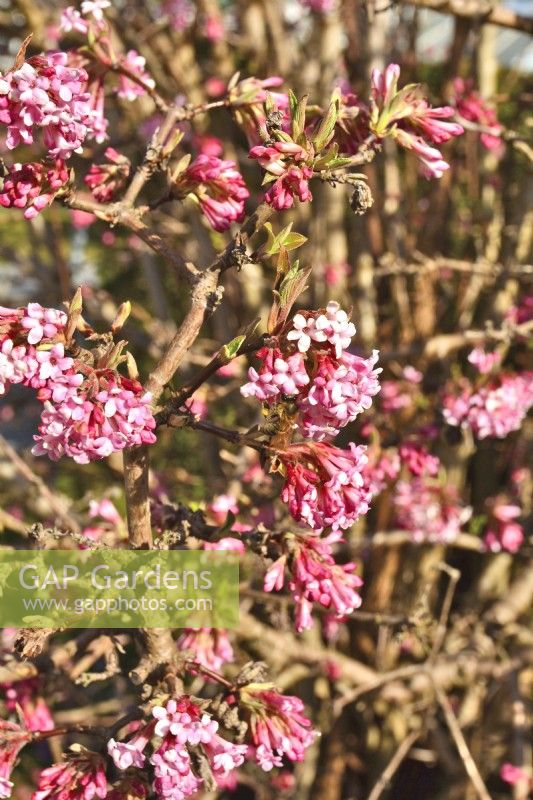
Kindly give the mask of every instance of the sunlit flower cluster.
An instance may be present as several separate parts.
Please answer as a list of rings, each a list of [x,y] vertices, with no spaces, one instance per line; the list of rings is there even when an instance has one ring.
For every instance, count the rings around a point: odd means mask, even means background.
[[[81,463],[102,458],[130,446],[153,443],[155,423],[150,406],[151,397],[137,381],[124,377],[114,369],[106,368],[96,369],[67,355],[65,351],[65,329],[68,316],[62,311],[44,308],[35,302],[24,308],[14,309],[0,308],[0,393],[5,393],[11,384],[22,384],[37,390],[37,397],[43,404],[39,432],[34,438],[36,442],[32,452],[36,455],[46,455],[54,461],[66,455]]]
[[[262,363],[259,369],[251,368],[248,373],[249,382],[241,388],[241,393],[248,397],[252,396],[269,405],[287,397],[294,399],[299,411],[297,424],[303,436],[319,441],[336,436],[341,428],[354,421],[360,413],[371,407],[373,397],[379,392],[378,376],[381,370],[375,368],[378,357],[377,351],[368,359],[346,352],[356,331],[354,326],[337,302],[330,302],[324,312],[303,312],[296,314],[287,327],[283,348],[262,348],[257,354]]]
[[[233,161],[223,160],[217,157],[200,154],[190,165],[180,177],[176,189],[181,194],[188,194],[196,199],[203,213],[213,228],[218,231],[228,230],[232,223],[242,221],[244,214],[244,202],[250,195],[242,177]]]
[[[503,374],[477,389],[473,386],[465,383],[459,393],[448,393],[443,399],[443,416],[448,425],[470,429],[478,439],[483,439],[489,437],[504,438],[512,432],[519,430],[529,410],[533,404],[533,371],[517,374]]]
[[[265,575],[264,584],[265,591],[280,591],[286,583],[286,571],[289,572],[288,587],[295,600],[296,608],[296,630],[300,632],[311,627],[313,623],[312,614],[313,603],[317,603],[329,611],[334,619],[341,620],[361,605],[361,598],[357,590],[362,586],[362,579],[355,573],[356,566],[353,562],[337,564],[333,556],[333,547],[340,539],[339,534],[330,534],[325,537],[294,533],[286,535],[283,542],[283,553],[271,566]]]

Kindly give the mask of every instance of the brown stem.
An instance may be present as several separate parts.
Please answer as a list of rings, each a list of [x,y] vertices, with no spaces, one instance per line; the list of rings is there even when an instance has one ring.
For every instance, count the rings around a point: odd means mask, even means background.
[[[420,8],[430,9],[444,13],[452,14],[457,17],[469,19],[522,31],[533,35],[533,19],[518,14],[502,5],[489,8],[481,1],[477,9],[473,3],[466,3],[462,0],[401,0],[402,3]]]
[[[222,350],[217,353],[191,380],[165,407],[157,416],[158,425],[162,425],[166,424],[171,416],[179,412],[183,405],[193,394],[200,387],[222,367],[229,363],[235,358],[239,357],[246,354],[255,352],[264,346],[267,336],[264,335],[243,345],[235,356],[229,359],[225,356]]]

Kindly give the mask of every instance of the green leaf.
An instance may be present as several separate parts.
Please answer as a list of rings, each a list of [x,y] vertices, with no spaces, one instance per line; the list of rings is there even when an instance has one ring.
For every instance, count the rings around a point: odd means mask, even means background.
[[[292,126],[291,131],[293,140],[297,142],[303,134],[305,129],[306,113],[306,108],[308,96],[304,95],[297,105],[292,114]]]
[[[225,345],[223,347],[221,351],[223,358],[229,362],[236,356],[246,338],[246,335],[239,335]]]
[[[307,237],[297,232],[293,232],[288,234],[285,238],[283,244],[286,250],[290,251],[298,248],[304,244],[307,240]]]
[[[268,255],[274,255],[279,252],[281,247],[284,243],[285,238],[290,232],[292,228],[292,222],[282,230],[279,234],[274,234],[271,223],[266,223],[264,227],[267,229],[269,236],[266,253]]]
[[[290,88],[288,92],[289,103],[291,118],[293,118],[297,111],[298,107],[298,99],[294,92]]]
[[[331,103],[325,116],[321,121],[319,126],[312,138],[313,143],[317,152],[322,151],[329,143],[332,137],[339,114],[340,102],[339,98],[337,96]]]

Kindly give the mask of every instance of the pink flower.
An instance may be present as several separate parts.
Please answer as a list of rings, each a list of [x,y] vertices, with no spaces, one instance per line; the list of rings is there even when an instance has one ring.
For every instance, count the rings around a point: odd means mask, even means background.
[[[289,510],[294,519],[307,525],[318,533],[328,526],[335,530],[348,528],[362,515],[367,514],[371,497],[369,488],[365,481],[363,473],[367,461],[366,447],[350,443],[349,450],[345,450],[323,443],[293,444],[277,454],[284,467],[286,478],[282,493],[282,500],[288,504]]]
[[[506,551],[512,553],[518,552],[524,540],[524,534],[523,527],[514,520],[521,515],[521,507],[514,505],[500,503],[493,508],[492,513],[493,520],[489,524],[489,528],[484,537],[484,542],[487,549],[492,552],[497,552]]]
[[[400,528],[411,532],[413,541],[420,542],[424,541],[445,543],[454,541],[460,533],[462,525],[471,517],[471,509],[460,504],[456,491],[452,486],[444,487],[434,480],[422,477],[417,477],[409,482],[400,480],[396,485],[393,500],[397,524]]]
[[[34,345],[40,343],[43,339],[52,340],[64,331],[67,320],[67,316],[64,311],[44,308],[38,303],[29,303],[22,316],[21,323],[22,328],[28,331],[27,336],[28,343]]]
[[[303,703],[298,697],[282,695],[269,684],[259,684],[255,683],[241,688],[239,694],[242,702],[250,711],[250,730],[252,741],[256,748],[256,759],[262,770],[269,771],[275,766],[281,766],[284,757],[297,762],[303,760],[305,751],[313,742],[317,734],[311,728],[310,720],[305,716]]]
[[[151,89],[155,88],[155,82],[145,70],[146,59],[134,50],[129,50],[126,54],[119,57],[119,63],[126,69],[140,80],[147,87]],[[123,74],[119,73],[119,85],[117,91],[118,96],[123,99],[131,101],[146,94],[146,89],[140,84]]]
[[[432,108],[423,95],[422,87],[418,85],[410,85],[398,90],[400,67],[395,64],[389,64],[383,73],[376,68],[372,74],[372,95],[369,109],[359,103],[358,115],[360,119],[359,125],[364,128],[365,119],[368,120],[369,131],[380,139],[390,135],[404,148],[414,151],[421,163],[424,174],[428,177],[440,177],[450,166],[444,161],[439,150],[430,144],[441,144],[464,132],[462,126],[455,122],[446,121],[456,113],[451,106]]]
[[[189,27],[194,20],[195,14],[195,8],[191,0],[165,0],[161,6],[161,11],[168,16],[172,27],[176,31],[182,31]]]
[[[313,174],[312,168],[305,166],[301,167],[295,166],[290,166],[282,177],[278,178],[265,195],[265,201],[274,208],[279,211],[291,208],[294,203],[295,196],[302,202],[307,202],[312,200],[312,195],[308,183]]]
[[[103,21],[104,17],[103,11],[111,6],[110,0],[84,0],[81,4],[81,10],[84,15],[92,15],[96,21],[101,22]]]
[[[236,514],[240,513],[236,498],[232,495],[226,494],[222,494],[217,496],[208,504],[207,508],[217,524],[221,525],[226,522],[229,513]]]
[[[468,356],[468,361],[477,368],[481,374],[486,374],[492,371],[493,368],[500,364],[501,360],[501,354],[497,351],[487,353],[482,347],[475,347]]]
[[[151,397],[138,382],[124,377],[112,369],[96,370],[65,355],[64,344],[56,341],[63,338],[67,318],[64,312],[53,309],[46,309],[37,304],[29,304],[26,308],[14,309],[0,308],[0,393],[4,393],[11,383],[20,383],[38,390],[37,398],[45,404],[33,453],[37,455],[48,454],[53,461],[67,454],[79,463],[84,463],[107,456],[126,447],[154,443],[155,422],[150,407]],[[44,350],[43,343],[51,345]]]
[[[128,158],[119,153],[114,148],[108,147],[104,154],[109,163],[107,164],[92,164],[87,175],[85,176],[84,181],[89,187],[94,198],[101,203],[106,203],[113,199],[122,189],[125,185],[130,171],[131,164]]]
[[[44,308],[37,303],[31,303],[24,308],[12,309],[0,307],[0,395],[5,393],[11,384],[22,384],[38,389],[45,387],[48,381],[62,376],[72,368],[73,360],[64,356],[64,348],[62,344],[54,344],[54,341],[62,337],[68,316],[62,311]],[[45,343],[52,346],[47,349],[36,349],[35,345],[41,346]]]
[[[346,262],[327,264],[323,267],[324,278],[328,287],[335,287],[343,283],[343,280],[349,276],[351,272],[351,266]]]
[[[40,773],[37,790],[32,795],[31,800],[92,800],[97,797],[103,800],[107,795],[107,782],[105,774],[105,762],[102,757],[89,751],[84,751],[83,754],[70,756],[65,762],[51,766]]]
[[[492,151],[501,156],[505,147],[501,137],[504,130],[502,125],[498,121],[496,111],[491,105],[474,90],[472,81],[466,81],[459,77],[454,79],[454,99],[457,112],[460,117],[490,130],[481,133],[480,140],[485,148]]]
[[[223,19],[218,15],[211,14],[204,20],[203,30],[205,37],[212,42],[217,42],[224,38],[225,31]]]
[[[224,537],[214,542],[204,542],[204,550],[215,551],[217,550],[222,551],[234,551],[240,553],[245,553],[245,547],[243,541],[239,538],[228,536],[229,537]],[[234,528],[237,529],[237,523]]]
[[[430,476],[435,476],[438,472],[440,464],[439,458],[430,454],[424,446],[419,443],[409,441],[401,444],[398,452],[401,463],[406,466],[412,474],[419,477],[423,475]]]
[[[233,161],[225,161],[213,156],[199,155],[195,160],[180,177],[177,186],[178,193],[191,194],[195,197],[202,211],[213,228],[218,231],[223,231],[228,229],[234,221],[241,222],[244,217],[244,202],[249,196],[249,192]]]
[[[356,567],[354,563],[337,564],[332,553],[332,545],[339,540],[338,534],[331,534],[324,538],[307,534],[286,534],[283,544],[284,555],[275,561],[265,575],[264,590],[268,592],[273,590],[280,591],[284,584],[284,573],[287,566],[290,571],[289,588],[296,602],[296,630],[300,632],[311,627],[313,622],[311,612],[314,602],[331,611],[332,619],[341,620],[361,605],[361,598],[357,590],[361,587],[363,582],[354,572]]]
[[[411,407],[413,401],[412,393],[408,391],[406,385],[399,381],[386,380],[381,382],[381,391],[380,398],[381,406],[385,412],[389,413]]]
[[[312,199],[312,195],[309,189],[308,182],[313,174],[312,168],[304,163],[308,156],[307,152],[299,145],[290,141],[278,141],[267,146],[257,145],[250,150],[249,157],[258,161],[268,174],[277,178],[265,196],[265,201],[278,210],[288,209],[293,206],[295,196],[303,203]]]
[[[509,762],[505,762],[500,769],[500,776],[503,781],[512,785],[514,785],[522,781],[531,782],[531,780],[527,772],[522,767],[514,765]]]
[[[12,713],[21,713],[25,729],[29,731],[51,730],[55,725],[50,711],[44,699],[39,694],[40,683],[38,679],[27,679],[15,683],[5,684],[1,687],[5,695],[7,710]]]
[[[70,178],[69,173],[63,161],[57,159],[53,167],[48,168],[43,164],[36,162],[31,162],[24,164],[17,163],[10,167],[3,180],[3,185],[0,194],[0,203],[3,207],[24,209],[24,218],[32,219],[52,202],[59,190],[66,186]]]
[[[443,416],[448,425],[470,428],[478,439],[483,439],[489,437],[504,438],[511,432],[519,430],[529,410],[533,404],[533,372],[525,372],[521,374],[504,374],[477,390],[465,382],[459,394],[446,394],[443,399]]]
[[[352,422],[364,411],[371,407],[373,397],[380,391],[378,376],[382,369],[374,369],[378,356],[378,351],[374,351],[371,358],[365,359],[358,356],[343,352],[338,360],[334,360],[329,354],[318,356],[316,370],[307,392],[298,403],[301,416],[299,427],[304,436],[318,440],[337,435],[341,428]]]
[[[296,314],[292,321],[293,328],[287,333],[287,341],[295,341],[300,352],[305,353],[310,348],[312,343],[322,343],[327,342],[334,347],[336,357],[340,358],[342,352],[350,346],[351,340],[356,331],[355,327],[349,319],[347,312],[340,308],[339,303],[330,300],[324,312],[307,312],[303,314]]]
[[[96,133],[95,129],[96,113],[91,104],[91,97],[87,90],[88,73],[82,68],[68,66],[68,53],[56,52],[34,57],[23,63],[21,67],[6,74],[0,81],[0,121],[8,126],[6,142],[8,149],[13,149],[20,144],[32,144],[34,140],[34,128],[42,128],[44,143],[52,159],[67,159],[75,152],[80,152],[85,138]]]
[[[189,650],[193,652],[195,660],[204,666],[217,671],[226,663],[234,661],[234,653],[226,631],[222,629],[208,628],[191,629],[187,628],[177,641],[180,651]]]
[[[94,385],[65,386],[63,381],[52,387],[50,399],[45,401],[38,433],[33,439],[38,443],[31,449],[34,455],[46,455],[55,462],[65,454],[81,464],[104,458],[127,447],[151,444],[156,440],[154,433],[155,423],[150,407],[151,397],[138,382],[125,378],[117,373],[108,370],[95,377]]]
[[[303,358],[299,352],[285,358],[278,348],[273,349],[263,348],[257,352],[257,356],[262,360],[262,365],[258,372],[255,368],[251,367],[248,372],[249,382],[241,387],[241,394],[246,397],[255,397],[261,401],[269,401],[281,394],[288,396],[297,395],[302,387],[306,386],[309,382],[309,378],[305,369]]]
[[[60,30],[64,33],[68,33],[72,31],[75,31],[84,35],[88,34],[89,26],[87,21],[83,19],[79,11],[72,6],[69,6],[61,11]]]
[[[221,157],[223,150],[223,141],[217,137],[208,135],[195,137],[194,143],[200,153],[209,157]]]
[[[154,732],[155,725],[153,722],[142,728],[127,742],[118,742],[111,738],[108,743],[107,750],[117,769],[124,770],[128,769],[133,766],[140,769],[144,767],[145,761],[144,749],[152,737]]]
[[[196,776],[191,769],[191,757],[189,748],[201,749],[215,777],[224,778],[244,762],[247,746],[234,744],[221,737],[218,733],[218,723],[205,713],[192,701],[187,697],[169,700],[165,706],[157,706],[151,711],[156,720],[155,733],[164,740],[149,760],[154,768],[154,790],[160,797],[180,800],[193,794],[201,787],[202,779]]]
[[[365,479],[368,483],[370,491],[372,496],[379,494],[392,483],[397,479],[401,469],[400,459],[397,452],[393,450],[385,450],[377,452],[374,448],[369,450],[369,460],[364,470]]]
[[[144,800],[148,797],[149,788],[144,780],[136,776],[126,776],[109,788],[106,800]]]
[[[391,103],[397,93],[397,85],[400,74],[400,67],[396,64],[389,64],[383,72],[377,68],[373,69],[371,75],[371,91],[372,99],[377,107],[381,107]]]
[[[93,519],[98,517],[114,525],[118,525],[122,523],[122,518],[111,500],[107,498],[102,498],[100,501],[96,500],[91,500],[89,504],[89,517]]]
[[[94,214],[77,209],[70,209],[70,217],[72,224],[75,229],[80,230],[90,227],[97,219],[97,218]]]

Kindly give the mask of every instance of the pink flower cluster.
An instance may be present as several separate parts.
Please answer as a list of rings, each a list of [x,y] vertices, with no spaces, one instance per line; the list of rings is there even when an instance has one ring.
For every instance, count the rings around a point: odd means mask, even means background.
[[[303,357],[299,352],[285,357],[279,348],[262,348],[257,352],[257,356],[262,362],[259,371],[252,367],[248,371],[249,382],[241,387],[241,394],[245,397],[255,397],[262,402],[268,402],[282,395],[291,397],[299,394],[300,390],[309,383],[310,379],[306,371]]]
[[[49,730],[54,727],[53,718],[45,701],[39,693],[39,680],[34,678],[1,685],[0,690],[5,696],[7,710],[11,713],[20,713],[25,729],[29,731],[40,731]]]
[[[317,366],[311,386],[299,405],[301,416],[300,429],[303,435],[319,441],[336,435],[342,427],[355,420],[359,414],[371,407],[372,399],[380,390],[378,375],[382,370],[374,368],[378,358],[378,351],[373,351],[372,357],[366,359],[344,352],[337,361],[326,355],[317,359]]]
[[[247,745],[235,745],[217,733],[219,725],[210,715],[203,713],[199,706],[185,696],[180,698],[169,700],[165,706],[156,706],[152,712],[157,721],[154,732],[163,739],[149,760],[154,768],[155,778],[153,788],[159,798],[166,800],[181,800],[195,793],[201,788],[202,779],[193,772],[190,748],[200,748],[208,762],[215,779],[223,779],[243,763],[248,749]]]
[[[95,112],[90,103],[90,96],[87,90],[88,75],[84,69],[68,66],[68,55],[61,51],[31,58],[20,67],[0,77],[0,121],[8,127],[6,143],[9,150],[21,144],[32,144],[34,140],[34,129],[39,128],[43,131],[44,143],[50,157],[54,159],[67,159],[75,152],[81,152],[82,144],[87,137],[95,134],[94,124]]]
[[[224,629],[212,628],[202,628],[196,629],[186,628],[177,641],[180,651],[189,650],[193,652],[195,660],[200,664],[212,670],[219,670],[221,666],[234,660],[234,652],[227,633]]]
[[[266,120],[264,104],[267,98],[267,93],[283,116],[283,125],[288,121],[288,112],[289,102],[288,97],[284,92],[275,91],[284,83],[283,78],[275,75],[262,80],[254,77],[249,77],[235,83],[230,81],[227,92],[232,112],[237,122],[243,129],[251,145],[259,144],[258,130],[265,127]],[[220,93],[224,93],[224,87],[221,87]]]
[[[369,448],[368,453],[368,462],[364,470],[365,480],[368,484],[371,495],[373,497],[379,494],[397,479],[401,470],[401,462],[397,451],[392,448],[389,450],[378,450],[377,453],[375,448]]]
[[[100,756],[92,752],[86,751],[79,755],[69,757],[66,761],[51,766],[40,773],[37,790],[31,795],[31,800],[74,800],[93,800],[97,798],[104,800],[107,796],[108,787],[105,772],[105,760]]]
[[[475,123],[490,130],[484,130],[479,137],[485,148],[494,152],[498,155],[503,154],[504,144],[501,137],[504,129],[498,120],[496,111],[478,92],[473,89],[473,83],[458,77],[453,80],[454,100],[458,115],[465,120]]]
[[[116,195],[124,186],[129,175],[131,165],[129,159],[118,152],[113,147],[108,147],[105,151],[104,155],[109,163],[105,164],[92,164],[87,175],[85,176],[84,181],[89,187],[94,198],[101,203],[106,203],[112,200]]]
[[[392,135],[401,146],[414,152],[421,163],[424,174],[428,177],[440,178],[449,167],[448,163],[444,161],[440,152],[433,144],[442,144],[465,131],[459,123],[446,121],[456,113],[452,106],[430,107],[419,86],[408,86],[398,91],[398,81],[401,68],[396,64],[390,64],[384,72],[374,68],[371,79],[370,131],[379,137]]]
[[[56,381],[52,388],[51,400],[45,401],[38,435],[33,437],[37,443],[32,449],[33,455],[46,455],[55,462],[65,455],[82,464],[101,459],[128,447],[154,443],[156,439],[154,432],[155,422],[150,407],[151,395],[145,392],[138,382],[124,377],[111,370],[106,370],[95,376],[92,388],[89,382],[83,382],[83,376],[79,374],[74,377],[82,380],[73,385],[72,380],[73,374],[66,375],[67,381]],[[57,389],[63,395],[59,401],[54,401],[54,393]]]
[[[277,210],[283,210],[293,207],[295,196],[302,202],[312,201],[312,195],[308,183],[313,174],[313,168],[305,164],[308,154],[301,146],[289,141],[278,141],[267,146],[259,145],[252,147],[249,153],[250,158],[257,160],[274,182],[272,186],[265,195],[265,201]]]
[[[273,768],[282,766],[284,756],[291,761],[301,762],[304,757],[305,749],[312,744],[317,734],[311,727],[310,720],[305,716],[303,704],[299,697],[282,695],[268,684],[250,684],[239,691],[242,701],[250,709],[250,730],[255,749],[256,761],[264,771],[269,771]]]
[[[332,553],[333,545],[339,541],[339,534],[331,534],[323,538],[311,535],[289,534],[285,537],[283,548],[286,552],[272,564],[265,575],[264,588],[265,592],[281,591],[285,583],[285,572],[288,567],[290,574],[288,586],[295,600],[296,606],[296,630],[300,632],[313,626],[313,621],[311,613],[314,602],[329,610],[336,621],[340,621],[361,605],[361,598],[357,590],[362,586],[362,579],[353,573],[357,566],[353,563],[337,564]]]
[[[169,17],[170,24],[175,31],[183,31],[193,22],[196,11],[194,4],[189,0],[165,0],[161,5],[161,11]]]
[[[31,451],[36,455],[47,455],[54,461],[67,454],[80,464],[103,458],[118,450],[137,445],[154,443],[155,422],[150,407],[151,397],[138,382],[124,377],[114,370],[106,369],[96,370],[65,355],[64,336],[67,317],[63,311],[44,308],[35,302],[25,308],[13,309],[0,308],[0,394],[4,394],[11,384],[21,383],[37,390],[37,397],[44,405],[38,434],[34,438],[37,443]]]
[[[433,542],[444,543],[453,542],[459,534],[462,526],[471,517],[471,508],[460,505],[456,490],[451,487],[442,486],[438,481],[422,477],[416,477],[410,481],[401,480],[396,484],[393,501],[397,525],[402,529],[410,532],[414,542]]]
[[[250,195],[242,177],[233,161],[219,159],[218,157],[201,154],[192,163],[179,178],[178,191],[194,195],[202,211],[213,228],[218,231],[225,231],[230,227],[232,222],[241,222],[244,217],[244,202]]]
[[[134,50],[129,50],[126,54],[119,57],[119,64],[126,70],[137,78],[142,84],[133,80],[125,74],[119,73],[119,81],[117,92],[119,97],[128,101],[133,101],[138,97],[145,95],[147,90],[156,87],[153,78],[145,71],[146,59]]]
[[[438,472],[440,464],[439,458],[429,453],[425,446],[415,441],[406,441],[399,446],[398,453],[401,464],[407,467],[410,473],[418,477],[425,476],[436,476]]]
[[[472,350],[468,356],[468,361],[482,374],[487,374],[500,364],[501,360],[501,354],[497,351],[487,352],[481,347],[477,347]]]
[[[504,374],[478,389],[467,383],[459,394],[447,394],[443,400],[443,415],[447,424],[471,429],[475,436],[480,439],[489,437],[504,438],[511,432],[519,430],[529,410],[533,404],[533,372],[525,372],[520,374]]]
[[[0,195],[0,205],[7,208],[15,208],[24,209],[24,218],[32,219],[52,202],[58,191],[64,187],[69,182],[69,173],[63,161],[58,158],[52,167],[38,162],[16,163],[7,169]]]
[[[317,532],[321,532],[325,527],[331,527],[333,531],[349,528],[360,516],[368,512],[371,494],[368,484],[364,477],[364,470],[367,463],[366,447],[350,443],[349,450],[344,450],[325,443],[315,442],[293,444],[277,454],[283,465],[286,477],[281,499],[288,504],[289,510],[294,519],[307,525]]]
[[[371,406],[372,399],[379,391],[378,375],[382,370],[374,368],[379,356],[376,350],[368,360],[346,352],[356,331],[354,326],[337,302],[330,302],[324,312],[305,312],[296,314],[286,334],[286,354],[279,348],[262,348],[257,354],[262,362],[260,369],[250,368],[248,374],[249,382],[240,389],[244,396],[251,396],[270,404],[284,397],[294,398],[299,411],[298,427],[303,435],[318,441],[336,436],[340,429],[356,419],[358,415]],[[292,352],[295,345],[298,351]]]
[[[523,527],[516,520],[521,514],[521,510],[519,506],[505,503],[499,503],[492,511],[491,520],[487,531],[484,537],[484,544],[488,551],[496,552],[506,551],[512,553],[517,552],[523,543],[524,537]]]

